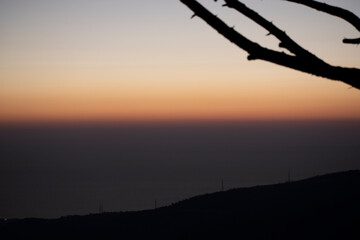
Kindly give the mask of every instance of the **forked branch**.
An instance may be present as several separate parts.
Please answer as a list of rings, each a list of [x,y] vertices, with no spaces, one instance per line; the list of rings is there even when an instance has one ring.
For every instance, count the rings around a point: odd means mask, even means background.
[[[277,38],[280,42],[279,46],[289,50],[294,55],[292,55],[266,48],[257,43],[250,40],[226,24],[219,18],[213,14],[195,0],[179,0],[194,12],[193,16],[197,16],[204,20],[209,25],[213,28],[220,34],[248,53],[248,59],[251,60],[259,59],[318,76],[334,80],[341,81],[350,85],[355,88],[360,89],[360,69],[354,68],[347,68],[330,65],[303,48],[293,40],[283,31],[251,9],[242,3],[236,0],[225,0],[225,6],[232,8],[243,14],[264,28]]]

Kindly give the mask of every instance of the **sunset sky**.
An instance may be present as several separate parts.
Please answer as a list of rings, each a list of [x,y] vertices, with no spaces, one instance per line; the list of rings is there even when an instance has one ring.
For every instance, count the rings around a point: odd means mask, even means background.
[[[190,19],[192,12],[177,0],[61,0],[1,0],[0,8],[0,122],[67,121],[196,120],[334,119],[360,119],[360,91],[341,83],[320,78],[261,61],[247,61],[245,52],[235,46],[218,34],[199,18]],[[341,43],[343,37],[358,37],[360,32],[342,20],[299,5],[278,0],[250,0],[244,2],[283,29],[297,42],[331,64],[360,68],[360,47],[352,45],[345,45]],[[260,41],[263,45],[277,49],[278,42],[271,36],[266,36],[267,32],[232,10],[221,7],[222,2],[200,1],[251,40]],[[360,15],[360,0],[323,0],[325,2],[351,10]]]

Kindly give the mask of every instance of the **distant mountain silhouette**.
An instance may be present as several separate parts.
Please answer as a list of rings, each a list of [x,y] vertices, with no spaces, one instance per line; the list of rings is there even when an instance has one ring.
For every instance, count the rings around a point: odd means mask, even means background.
[[[93,214],[85,216],[68,216],[53,220],[41,219],[27,219],[0,221],[0,239],[152,239],[284,239],[288,240],[305,239],[360,239],[360,170],[350,171],[319,176],[304,180],[279,184],[236,189],[194,197],[169,206],[147,211]]]

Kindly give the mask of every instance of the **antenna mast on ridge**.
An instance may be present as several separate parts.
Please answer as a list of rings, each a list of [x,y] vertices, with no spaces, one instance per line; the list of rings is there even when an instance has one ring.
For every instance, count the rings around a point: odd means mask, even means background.
[[[100,203],[99,206],[99,213],[101,213],[99,214],[104,213],[104,211],[102,203]]]
[[[286,182],[291,182],[291,181],[290,168],[288,171],[288,181]]]

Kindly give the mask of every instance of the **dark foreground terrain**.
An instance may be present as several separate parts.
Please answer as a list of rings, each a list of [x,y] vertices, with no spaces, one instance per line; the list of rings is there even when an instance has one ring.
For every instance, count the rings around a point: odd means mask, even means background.
[[[248,188],[243,188],[199,196],[165,207],[153,210],[130,212],[95,214],[84,216],[70,216],[52,220],[42,219],[0,220],[0,239],[7,239],[247,239],[285,239],[289,240],[300,239],[360,239],[360,171],[349,171],[347,172],[335,173],[294,182]]]

